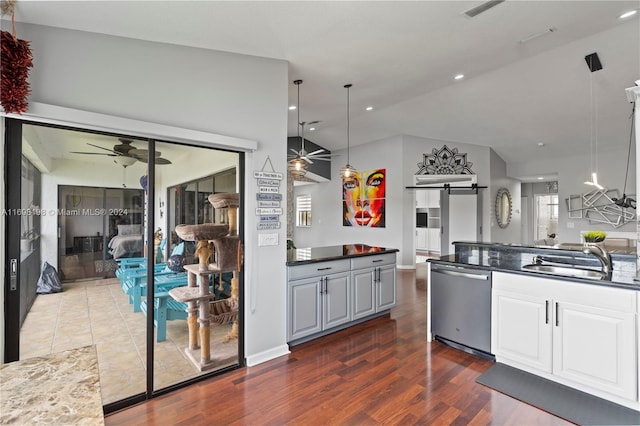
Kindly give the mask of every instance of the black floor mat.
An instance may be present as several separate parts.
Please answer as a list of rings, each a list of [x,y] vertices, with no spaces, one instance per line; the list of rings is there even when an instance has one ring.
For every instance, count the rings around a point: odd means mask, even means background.
[[[640,425],[640,412],[571,388],[523,371],[500,363],[497,363],[475,380],[479,383],[571,422],[581,425]]]

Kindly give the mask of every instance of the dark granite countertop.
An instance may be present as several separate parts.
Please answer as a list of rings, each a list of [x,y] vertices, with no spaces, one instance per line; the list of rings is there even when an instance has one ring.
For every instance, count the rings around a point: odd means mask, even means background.
[[[301,248],[287,250],[287,266],[293,266],[332,260],[357,257],[362,256],[375,255],[398,252],[398,249],[388,248],[376,246],[371,246],[364,244],[350,244],[344,245],[319,247]]]
[[[567,281],[609,286],[629,289],[640,290],[640,282],[635,281],[636,271],[635,255],[621,254],[612,254],[612,260],[613,268],[611,276],[600,280],[583,278],[577,278],[522,270],[523,266],[532,263],[534,255],[543,255],[561,261],[565,260],[577,266],[599,269],[600,263],[594,256],[588,255],[579,250],[522,246],[518,245],[469,242],[455,242],[455,254],[427,260],[432,263],[492,270],[519,274],[539,276]]]

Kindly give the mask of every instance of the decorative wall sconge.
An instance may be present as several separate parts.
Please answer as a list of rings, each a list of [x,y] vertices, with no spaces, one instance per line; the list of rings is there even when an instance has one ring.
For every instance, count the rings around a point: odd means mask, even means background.
[[[500,188],[497,193],[495,205],[495,215],[497,223],[500,228],[506,228],[509,224],[511,220],[512,212],[512,200],[510,192],[507,188]]]

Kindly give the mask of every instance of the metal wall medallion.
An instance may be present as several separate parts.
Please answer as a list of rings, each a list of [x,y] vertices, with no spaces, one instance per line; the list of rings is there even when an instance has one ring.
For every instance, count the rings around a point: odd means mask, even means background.
[[[423,162],[417,163],[419,170],[414,174],[418,175],[423,174],[444,175],[461,174],[475,174],[471,169],[472,163],[467,161],[467,153],[459,153],[457,148],[449,149],[445,144],[441,149],[433,148],[431,154],[423,154]]]
[[[509,224],[511,219],[512,213],[512,200],[510,192],[507,188],[500,188],[497,193],[495,205],[495,215],[497,223],[500,228],[506,228]]]

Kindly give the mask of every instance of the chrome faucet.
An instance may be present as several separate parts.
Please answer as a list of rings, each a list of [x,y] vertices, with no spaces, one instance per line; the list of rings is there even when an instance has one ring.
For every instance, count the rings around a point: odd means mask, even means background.
[[[610,274],[612,270],[612,263],[610,255],[605,248],[597,245],[590,245],[584,247],[582,251],[586,254],[591,254],[597,257],[601,263],[602,272],[605,274]]]

